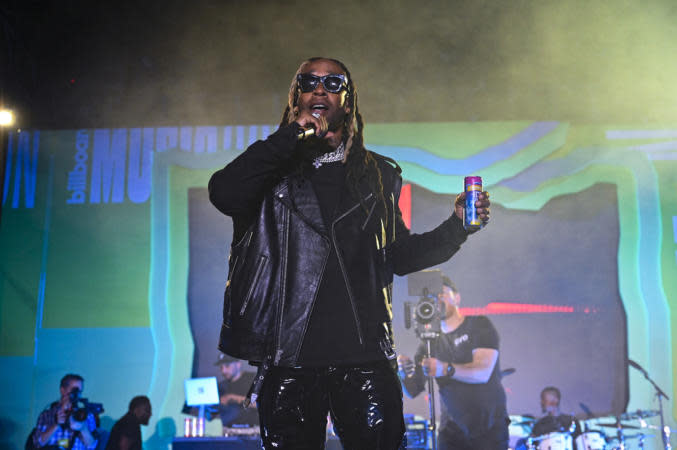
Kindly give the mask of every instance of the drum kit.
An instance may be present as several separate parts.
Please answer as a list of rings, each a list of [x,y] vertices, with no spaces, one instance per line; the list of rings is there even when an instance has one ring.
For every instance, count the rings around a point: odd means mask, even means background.
[[[573,420],[571,427],[567,430],[550,433],[538,436],[533,435],[531,431],[536,421],[534,417],[526,415],[520,416],[514,415],[510,416],[511,449],[520,450],[617,450],[644,449],[649,438],[653,438],[662,431],[659,426],[649,424],[646,420],[659,416],[659,411],[651,410],[640,410],[616,416],[586,417],[585,419]]]

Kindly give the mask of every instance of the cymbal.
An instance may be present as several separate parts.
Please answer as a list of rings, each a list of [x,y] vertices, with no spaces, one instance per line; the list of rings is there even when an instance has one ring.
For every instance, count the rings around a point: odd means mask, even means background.
[[[624,439],[632,439],[641,438],[652,437],[655,435],[651,434],[646,434],[638,433],[640,434],[626,435],[625,434]]]
[[[529,415],[510,415],[510,421],[511,419],[510,426],[532,426],[536,422],[536,418]]]
[[[520,422],[511,422],[510,425],[513,426],[529,426],[529,427],[533,426],[534,422],[535,421],[522,421]]]
[[[651,434],[638,433],[636,434],[627,434],[623,436],[623,440],[634,439],[652,437],[655,435]],[[618,438],[615,436],[609,436],[608,435],[607,440],[609,443],[618,441]]]
[[[548,439],[551,435],[551,433],[546,433],[546,434],[528,438],[533,442],[539,442],[545,439]],[[558,435],[569,435],[570,437],[571,433],[569,432],[557,432]]]
[[[654,417],[659,415],[659,411],[655,410],[638,410],[634,412],[628,412],[621,415],[618,417],[622,420],[633,420],[644,419]]]
[[[620,428],[625,429],[638,429],[642,428],[640,426],[624,424],[622,423],[618,424],[614,423],[596,423],[595,426],[611,428],[618,428],[620,424]]]
[[[609,413],[599,414],[578,413],[573,416],[576,419],[581,421],[585,421],[598,419],[602,419],[615,420],[616,416],[608,414]]]

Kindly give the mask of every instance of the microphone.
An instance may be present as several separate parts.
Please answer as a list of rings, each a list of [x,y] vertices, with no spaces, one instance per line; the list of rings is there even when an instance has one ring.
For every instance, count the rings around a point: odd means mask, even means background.
[[[636,362],[628,358],[628,364],[642,373],[647,380],[651,383],[656,390],[658,397],[663,396],[667,401],[669,398],[651,378],[646,370],[643,368]]]
[[[304,140],[310,137],[311,136],[315,135],[315,128],[313,126],[306,128],[302,128],[302,130],[297,136],[297,140]],[[319,119],[321,114],[317,112],[313,112],[311,115],[316,118]]]
[[[645,369],[644,369],[636,362],[630,359],[628,359],[628,364],[633,367],[639,371],[646,377],[648,377],[648,375]]]
[[[302,128],[302,131],[297,135],[297,139],[300,140],[304,140],[310,137],[311,136],[315,135],[315,129],[311,127],[307,128]]]

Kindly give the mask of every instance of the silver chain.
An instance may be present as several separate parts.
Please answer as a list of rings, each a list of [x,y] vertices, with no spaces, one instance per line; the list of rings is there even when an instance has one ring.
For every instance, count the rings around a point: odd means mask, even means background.
[[[344,160],[345,154],[345,147],[343,142],[333,151],[326,153],[320,156],[316,157],[313,161],[313,167],[318,168],[326,163],[340,161]]]

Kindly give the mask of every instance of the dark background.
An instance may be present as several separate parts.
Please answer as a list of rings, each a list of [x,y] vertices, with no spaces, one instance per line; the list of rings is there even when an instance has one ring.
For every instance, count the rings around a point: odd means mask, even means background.
[[[579,0],[423,0],[414,2],[403,0],[345,1],[316,4],[305,1],[244,0],[88,1],[5,0],[0,5],[0,103],[16,110],[20,128],[80,128],[191,124],[244,124],[279,123],[291,77],[301,61],[316,54],[342,59],[351,70],[360,94],[360,106],[367,122],[386,122],[520,120],[555,120],[582,123],[651,123],[677,120],[677,89],[672,81],[677,78],[677,3],[671,0],[621,0],[598,2]]]

